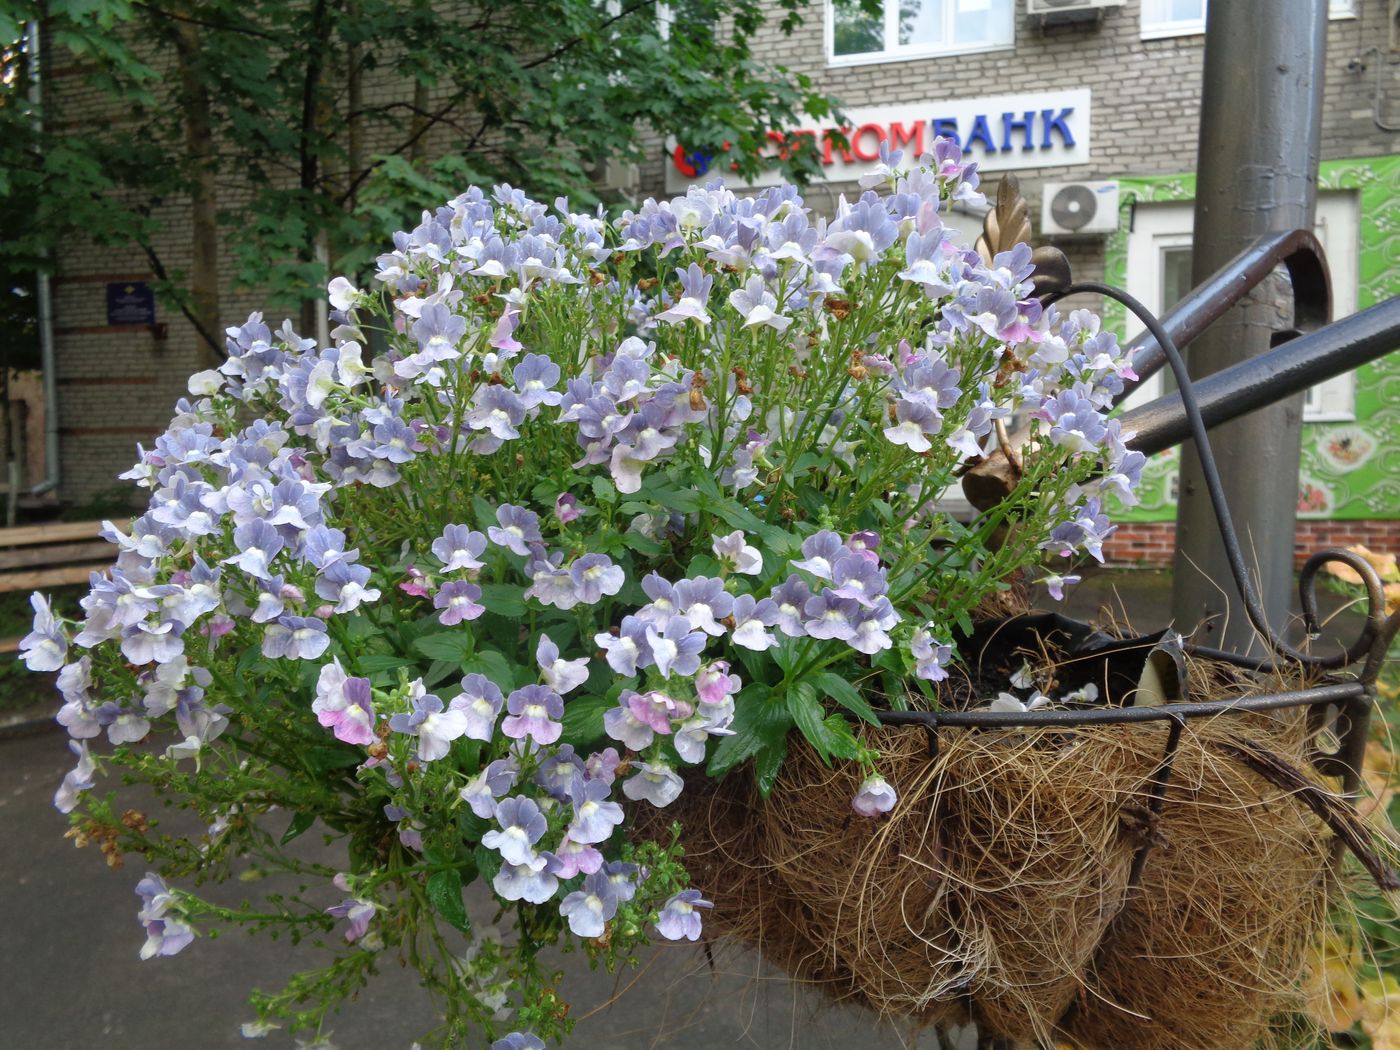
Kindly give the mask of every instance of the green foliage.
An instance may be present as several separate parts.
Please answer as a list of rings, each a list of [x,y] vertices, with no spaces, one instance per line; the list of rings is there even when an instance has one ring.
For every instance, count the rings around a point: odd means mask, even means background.
[[[576,206],[599,200],[594,176],[609,159],[641,160],[648,143],[671,134],[699,153],[716,153],[725,143],[743,175],[769,164],[800,180],[818,167],[811,147],[760,159],[770,128],[792,126],[798,113],[825,118],[835,104],[802,77],[754,59],[751,38],[773,18],[784,33],[796,28],[810,0],[785,0],[773,10],[758,0],[681,0],[663,23],[652,0],[606,5],[590,0],[551,0],[547,4],[448,5],[386,0],[289,4],[276,0],[129,3],[124,0],[72,0],[60,3],[10,2],[0,12],[0,68],[0,141],[6,142],[7,162],[0,174],[0,272],[40,269],[75,236],[146,249],[166,302],[192,312],[188,275],[167,271],[154,248],[171,203],[210,192],[234,258],[233,279],[288,307],[327,283],[327,258],[338,272],[364,276],[389,235],[470,183],[512,182],[544,200],[569,195]],[[64,94],[98,99],[91,112],[64,112],[59,94],[37,107],[30,100],[25,26],[43,17],[45,61],[62,70]],[[192,117],[207,99],[208,156],[191,153]]]

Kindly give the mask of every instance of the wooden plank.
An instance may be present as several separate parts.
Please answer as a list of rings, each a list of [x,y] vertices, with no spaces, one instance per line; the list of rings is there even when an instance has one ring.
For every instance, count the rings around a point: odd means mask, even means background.
[[[102,521],[82,522],[55,522],[0,530],[0,547],[29,546],[79,540],[98,539]],[[114,522],[117,527],[124,530],[129,523],[129,519],[121,519]]]
[[[65,568],[0,573],[0,593],[30,590],[83,583],[87,582],[95,566],[70,566]]]
[[[9,551],[0,550],[0,570],[4,570],[85,564],[90,562],[101,563],[100,568],[115,562],[118,548],[103,539],[91,542],[60,544],[49,546],[28,547]]]

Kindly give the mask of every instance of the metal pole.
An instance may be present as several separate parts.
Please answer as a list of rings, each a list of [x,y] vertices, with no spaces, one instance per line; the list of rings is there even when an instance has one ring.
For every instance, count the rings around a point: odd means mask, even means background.
[[[1194,283],[1202,282],[1265,231],[1313,228],[1322,100],[1327,0],[1231,0],[1209,4],[1204,62],[1192,274]],[[1293,576],[1293,553],[1303,397],[1299,394],[1216,429],[1213,443],[1230,508],[1242,524],[1241,540],[1271,626],[1281,631],[1286,619]],[[1239,652],[1261,649],[1234,588],[1193,444],[1182,447],[1172,615],[1185,633],[1206,621],[1194,634],[1197,642]],[[1269,351],[1271,331],[1279,326],[1277,296],[1267,295],[1268,281],[1194,343],[1188,359],[1194,379]]]

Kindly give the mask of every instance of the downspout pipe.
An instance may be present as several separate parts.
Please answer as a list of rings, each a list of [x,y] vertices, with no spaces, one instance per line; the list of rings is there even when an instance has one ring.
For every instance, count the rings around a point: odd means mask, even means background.
[[[41,269],[37,275],[38,321],[40,342],[44,417],[45,477],[28,492],[33,497],[58,490],[61,478],[56,361],[53,324],[52,291],[48,272]],[[36,132],[43,129],[42,102],[40,22],[34,19],[27,26],[28,47],[29,97],[34,109]]]

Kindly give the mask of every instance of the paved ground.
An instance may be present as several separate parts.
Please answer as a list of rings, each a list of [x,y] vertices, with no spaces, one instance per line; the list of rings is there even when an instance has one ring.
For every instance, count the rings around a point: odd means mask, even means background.
[[[290,1048],[294,1042],[282,1034],[251,1045],[238,1037],[237,1026],[251,1015],[243,1004],[250,987],[270,987],[292,971],[305,949],[238,935],[199,941],[177,957],[140,962],[136,956],[143,939],[135,918],[137,868],[110,873],[94,850],[78,851],[62,837],[65,820],[51,809],[50,798],[71,761],[60,734],[49,733],[0,740],[0,931],[0,1050],[129,1050],[200,1050],[232,1046]],[[931,1035],[912,1043],[857,1012],[831,1010],[747,953],[731,952],[716,959],[714,969],[695,951],[666,949],[647,961],[644,973],[620,1004],[581,1021],[569,1046],[598,1050],[696,1050],[721,1047],[886,1050],[937,1047]],[[427,1004],[406,973],[387,973],[336,1022],[335,1042],[345,1050],[398,1050],[431,1025]],[[1067,607],[1071,614],[1090,617],[1101,604],[1125,608],[1139,630],[1164,626],[1168,586],[1162,573],[1115,574],[1088,581]],[[617,984],[611,975],[590,973],[571,955],[564,990],[580,1016],[609,1000]]]

